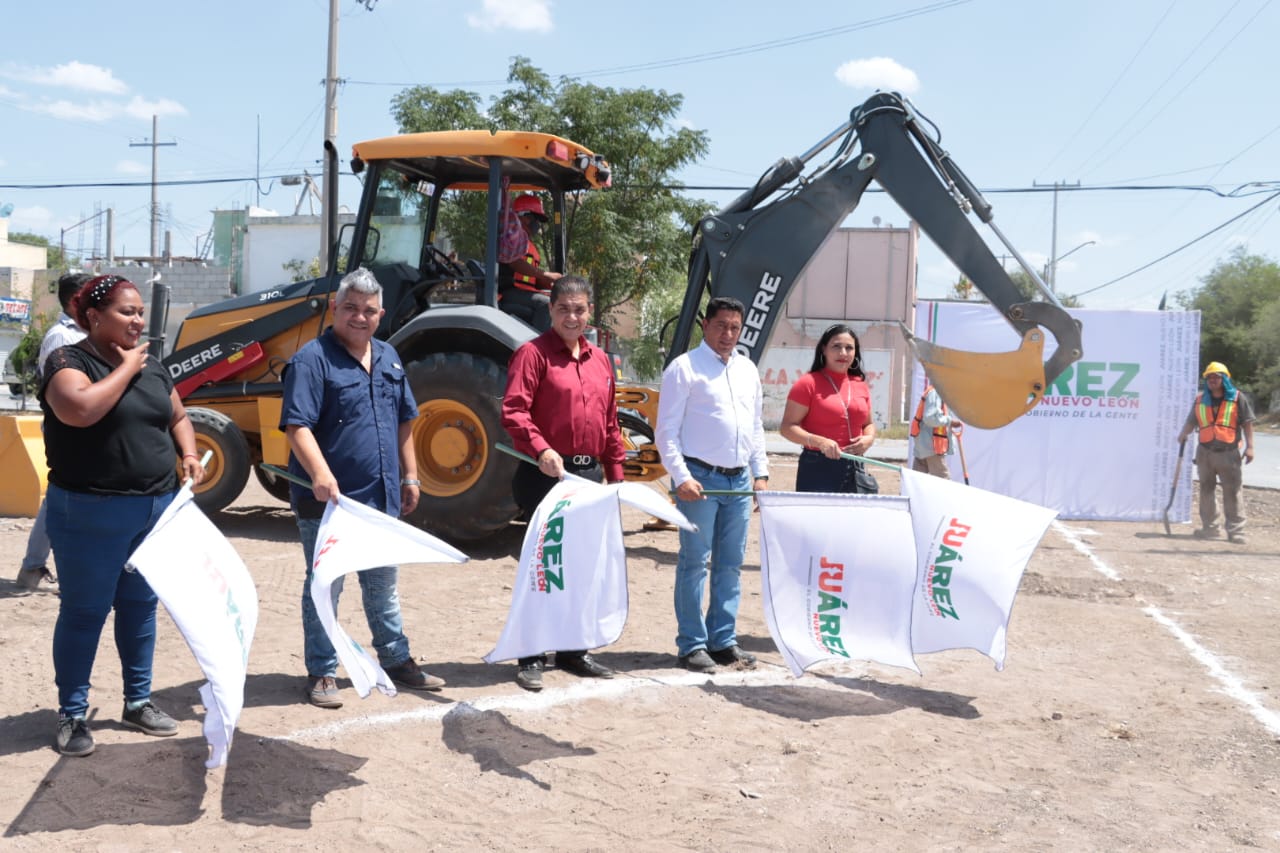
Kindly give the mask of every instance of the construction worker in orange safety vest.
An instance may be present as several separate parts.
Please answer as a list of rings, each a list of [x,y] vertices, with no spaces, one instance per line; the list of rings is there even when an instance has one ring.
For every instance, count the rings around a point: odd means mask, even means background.
[[[1251,463],[1255,456],[1253,431],[1254,411],[1248,397],[1232,383],[1230,372],[1222,362],[1210,362],[1203,373],[1204,382],[1180,433],[1179,440],[1184,441],[1196,430],[1199,443],[1196,460],[1199,482],[1199,509],[1201,527],[1192,532],[1196,538],[1215,539],[1219,536],[1215,489],[1221,481],[1223,510],[1229,542],[1244,544],[1243,476],[1242,463]],[[1245,442],[1242,456],[1240,445],[1242,435]]]
[[[563,274],[542,269],[540,253],[534,239],[548,220],[541,199],[533,194],[525,193],[515,199],[511,206],[527,236],[524,256],[514,261],[499,265],[499,292],[503,310],[525,319],[539,331],[545,331],[550,327],[549,304],[549,292],[552,285]]]
[[[949,479],[950,473],[945,457],[955,451],[953,430],[961,429],[961,423],[951,416],[945,403],[931,384],[926,384],[926,388],[919,401],[910,428],[912,440],[913,470]]]

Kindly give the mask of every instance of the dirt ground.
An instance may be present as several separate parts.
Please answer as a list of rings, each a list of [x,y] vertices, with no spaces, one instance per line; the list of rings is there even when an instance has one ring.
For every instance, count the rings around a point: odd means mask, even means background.
[[[1280,575],[1280,493],[1248,489],[1249,541],[1244,547],[1191,539],[1189,524],[1166,537],[1160,524],[1063,522],[1052,527],[1029,565],[1011,620],[1006,670],[972,651],[920,656],[923,675],[850,663],[793,680],[770,640],[760,604],[757,529],[751,535],[739,628],[741,644],[762,658],[755,671],[696,676],[675,667],[671,594],[677,536],[641,530],[644,516],[627,514],[631,616],[622,638],[597,656],[622,674],[612,681],[582,680],[552,669],[540,695],[516,687],[513,666],[484,664],[506,618],[519,532],[470,548],[466,566],[405,566],[400,579],[405,619],[415,655],[450,684],[440,694],[357,697],[348,687],[339,711],[304,704],[299,603],[302,562],[292,518],[252,482],[240,501],[216,518],[257,579],[261,608],[244,713],[227,768],[205,772],[198,667],[167,616],[162,617],[154,698],[181,721],[179,737],[153,740],[119,726],[119,671],[108,627],[96,665],[92,723],[99,749],[90,758],[60,758],[52,748],[56,714],[50,649],[57,595],[19,593],[13,581],[31,521],[0,518],[0,848],[22,850],[230,849],[653,850],[1280,850],[1280,662],[1276,613]],[[354,588],[343,598],[340,618],[357,639],[367,640]],[[794,480],[794,457],[776,457],[772,483],[786,489]],[[897,474],[877,469],[884,493],[897,493]]]

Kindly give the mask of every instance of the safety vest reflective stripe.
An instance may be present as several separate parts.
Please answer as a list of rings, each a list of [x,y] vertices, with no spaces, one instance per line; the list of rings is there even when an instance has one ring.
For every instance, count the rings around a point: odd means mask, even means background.
[[[513,285],[519,289],[532,292],[544,292],[543,288],[538,288],[536,277],[512,271]],[[540,268],[540,254],[536,246],[532,241],[527,241],[525,261],[535,268]]]
[[[949,445],[947,426],[940,426],[932,429],[932,445],[935,455],[946,455]],[[910,436],[914,438],[919,435],[922,425],[925,403],[928,393],[932,389],[932,385],[927,385],[920,399],[910,429]],[[947,408],[945,402],[940,405],[943,414],[947,414]]]
[[[1199,443],[1205,444],[1215,441],[1233,445],[1236,443],[1238,408],[1235,401],[1223,399],[1218,408],[1216,419],[1212,406],[1204,400],[1205,396],[1202,392],[1197,398],[1196,417],[1199,430]]]

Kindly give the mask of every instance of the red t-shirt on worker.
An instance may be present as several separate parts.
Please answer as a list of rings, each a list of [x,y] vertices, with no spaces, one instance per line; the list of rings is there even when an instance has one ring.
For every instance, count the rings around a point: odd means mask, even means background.
[[[864,427],[871,422],[871,410],[869,386],[862,378],[834,374],[826,370],[806,373],[794,384],[788,394],[788,401],[807,407],[808,411],[799,426],[806,431],[835,441],[842,446],[849,444],[852,439],[862,434]],[[849,413],[846,422],[846,405]]]

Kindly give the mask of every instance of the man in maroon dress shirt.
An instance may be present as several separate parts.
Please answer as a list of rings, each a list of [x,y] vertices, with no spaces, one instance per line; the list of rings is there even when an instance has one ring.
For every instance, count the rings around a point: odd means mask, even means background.
[[[618,423],[613,369],[608,355],[583,337],[593,308],[591,287],[584,278],[566,275],[555,282],[550,293],[551,328],[518,348],[511,358],[503,406],[503,422],[517,450],[537,460],[537,467],[521,463],[512,481],[516,503],[528,516],[567,471],[598,482],[622,482],[624,447]],[[615,672],[592,659],[584,650],[556,652],[556,666],[584,677],[612,678]],[[541,690],[546,654],[520,659],[516,682],[527,690]]]

